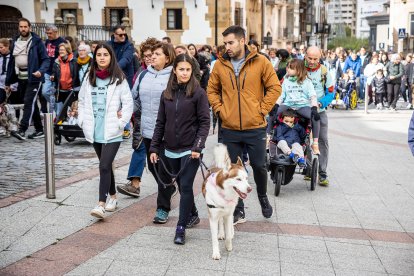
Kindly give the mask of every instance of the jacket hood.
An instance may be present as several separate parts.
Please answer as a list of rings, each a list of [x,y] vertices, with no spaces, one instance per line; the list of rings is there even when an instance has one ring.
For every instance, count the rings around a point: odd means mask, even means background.
[[[166,75],[171,73],[172,71],[173,66],[172,65],[167,67],[166,67],[159,71],[158,71],[151,66],[150,66],[147,68],[148,72],[152,73],[153,74],[162,75]]]

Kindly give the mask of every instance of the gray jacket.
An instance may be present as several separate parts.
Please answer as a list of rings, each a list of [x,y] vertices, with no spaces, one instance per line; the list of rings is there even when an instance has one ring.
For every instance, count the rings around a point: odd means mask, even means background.
[[[401,63],[397,64],[396,64],[393,62],[389,62],[385,67],[388,73],[387,77],[392,76],[393,76],[396,78],[389,82],[395,84],[400,84],[401,82],[401,77],[403,76],[404,72],[404,68],[402,64]]]
[[[148,73],[146,73],[140,84],[139,91],[139,99],[141,106],[141,119],[142,137],[152,139],[156,123],[160,101],[161,93],[166,89],[169,78],[172,71],[172,66],[167,67],[159,71],[156,70],[151,66],[148,67]]]

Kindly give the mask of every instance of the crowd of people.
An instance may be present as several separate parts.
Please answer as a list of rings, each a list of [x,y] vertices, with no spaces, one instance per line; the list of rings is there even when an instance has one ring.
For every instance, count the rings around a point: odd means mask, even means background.
[[[19,35],[11,41],[0,38],[0,112],[8,118],[0,121],[5,133],[22,140],[26,139],[26,132],[33,121],[35,131],[27,137],[35,139],[44,137],[41,113],[55,113],[55,123],[77,125],[83,130],[86,140],[92,143],[99,160],[100,177],[98,203],[90,214],[100,219],[117,208],[117,192],[134,197],[140,197],[142,175],[146,164],[158,184],[157,206],[153,222],[161,224],[168,222],[172,196],[177,192],[181,194],[178,220],[174,243],[185,244],[185,230],[194,226],[200,222],[194,199],[193,184],[210,128],[210,117],[218,126],[218,139],[227,146],[231,161],[236,163],[238,157],[245,156],[251,166],[263,217],[271,218],[273,210],[267,196],[266,142],[280,113],[283,120],[274,132],[272,139],[283,152],[302,167],[306,166],[300,144],[304,132],[295,123],[294,119],[298,114],[312,121],[313,140],[311,147],[314,154],[319,155],[319,185],[329,185],[327,170],[329,153],[327,108],[333,99],[336,91],[343,91],[351,81],[356,84],[361,102],[365,99],[365,91],[369,94],[369,104],[374,101],[378,108],[388,107],[394,109],[401,94],[412,110],[412,89],[414,70],[410,54],[405,58],[395,53],[391,58],[383,51],[369,53],[362,47],[358,53],[340,48],[325,53],[315,46],[294,48],[261,50],[257,41],[247,41],[244,29],[239,26],[230,26],[222,33],[224,45],[219,46],[173,45],[167,36],[162,39],[148,38],[135,49],[123,26],[116,26],[109,41],[103,42],[76,41],[70,37],[59,37],[56,26],[51,25],[46,28],[48,39],[44,42],[31,29],[30,21],[22,17],[19,21]],[[133,149],[126,184],[116,186],[112,163],[122,142],[131,137]],[[243,200],[239,199],[234,215],[234,224],[246,222]],[[76,92],[76,97],[67,108],[63,106],[70,94]],[[23,105],[23,113],[12,108],[17,105]],[[67,112],[67,117],[58,115]]]

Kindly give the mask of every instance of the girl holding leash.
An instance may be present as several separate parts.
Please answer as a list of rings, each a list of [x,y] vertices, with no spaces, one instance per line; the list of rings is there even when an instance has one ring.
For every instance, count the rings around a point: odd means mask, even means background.
[[[171,169],[177,180],[181,195],[179,211],[179,217],[175,234],[174,243],[179,244],[185,244],[185,229],[191,213],[195,208],[193,189],[193,182],[200,163],[199,159],[209,132],[210,124],[210,115],[208,101],[206,93],[200,86],[194,75],[195,64],[192,58],[186,54],[180,54],[175,60],[173,66],[173,74],[170,76],[166,90],[161,94],[160,105],[156,125],[150,148],[150,162],[157,163],[162,141],[164,141],[165,151],[165,160]],[[164,164],[164,159],[159,161]]]
[[[122,141],[122,136],[124,127],[129,121],[132,115],[133,107],[133,102],[129,86],[124,74],[116,61],[116,57],[114,52],[110,46],[106,44],[98,44],[94,53],[92,66],[81,87],[78,98],[78,124],[83,130],[85,138],[88,142],[92,143],[99,160],[100,181],[99,184],[99,198],[98,205],[91,211],[91,215],[101,219],[105,217],[105,211],[115,211],[117,204],[114,174],[112,168],[112,164]],[[109,193],[109,201],[106,200]]]

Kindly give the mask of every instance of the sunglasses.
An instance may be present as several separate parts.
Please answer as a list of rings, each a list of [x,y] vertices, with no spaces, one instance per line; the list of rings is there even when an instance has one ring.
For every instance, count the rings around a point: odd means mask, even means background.
[[[128,34],[125,33],[119,34],[115,33],[117,36],[124,37]]]

